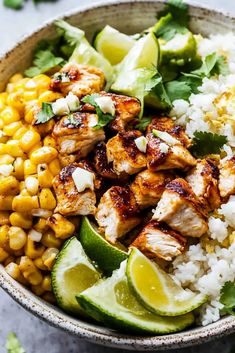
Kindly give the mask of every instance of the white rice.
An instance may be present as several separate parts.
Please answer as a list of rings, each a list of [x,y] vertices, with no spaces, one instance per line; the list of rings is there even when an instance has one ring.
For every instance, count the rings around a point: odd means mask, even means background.
[[[216,52],[225,56],[227,60],[230,72],[227,76],[222,76],[211,78],[204,78],[198,94],[192,94],[189,99],[189,102],[182,100],[177,100],[173,102],[173,108],[170,114],[178,124],[184,125],[189,136],[193,137],[195,131],[206,131],[226,135],[228,139],[228,143],[223,148],[225,156],[223,160],[229,159],[233,156],[235,147],[235,35],[231,33],[223,35],[215,35],[205,39],[198,38],[198,48],[199,52],[203,57],[209,54]],[[217,215],[212,215],[209,219],[209,229],[208,236],[213,240],[218,242],[213,253],[207,253],[200,242],[196,245],[191,245],[186,253],[176,258],[173,264],[173,278],[182,286],[208,295],[209,301],[201,308],[199,321],[201,325],[206,325],[220,319],[220,311],[223,306],[219,301],[220,295],[220,291],[225,282],[230,280],[235,281],[235,243],[228,248],[223,247],[221,243],[235,230],[235,196],[231,196],[227,203],[222,205],[218,211]]]

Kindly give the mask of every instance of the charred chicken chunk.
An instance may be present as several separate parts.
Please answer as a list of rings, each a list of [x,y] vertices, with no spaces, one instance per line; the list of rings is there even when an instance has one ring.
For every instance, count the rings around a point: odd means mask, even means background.
[[[94,214],[95,211],[96,197],[95,191],[87,187],[83,192],[79,192],[74,181],[73,174],[77,168],[84,169],[90,171],[90,169],[86,164],[73,163],[63,168],[59,174],[54,178],[53,183],[54,192],[55,192],[57,200],[57,206],[55,211],[65,216],[83,215]],[[94,188],[99,185],[95,184],[97,183],[94,179]],[[95,173],[94,178],[95,180]],[[78,175],[79,178],[79,172]]]
[[[130,187],[135,197],[137,203],[140,209],[144,209],[152,206],[156,206],[156,205],[165,189],[166,184],[170,182],[174,178],[172,172],[152,172],[148,170],[144,170],[137,175],[134,180]]]
[[[123,236],[140,223],[139,211],[134,196],[129,187],[112,186],[109,190],[105,192],[101,199],[95,214],[95,217],[100,228],[104,233],[106,239],[112,243],[115,243],[117,239]]]
[[[99,142],[104,140],[105,136],[104,132],[102,128],[94,129],[94,127],[97,123],[98,119],[97,114],[77,112],[64,117],[54,126],[53,132],[53,136],[56,140],[59,150],[62,155],[71,154],[76,152],[78,155],[78,157],[84,157],[93,150],[94,146]]]
[[[219,189],[221,197],[226,198],[230,196],[235,194],[235,156],[228,160],[222,163],[221,164],[219,168],[220,172],[219,179]]]
[[[104,74],[100,69],[90,66],[82,65],[74,63],[68,63],[63,67],[59,73],[55,74],[51,81],[50,86],[52,90],[60,92],[65,95],[71,92],[80,98],[88,94],[89,94],[101,91],[104,87],[105,83],[105,78]]]
[[[99,142],[95,149],[94,156],[94,160],[95,168],[98,174],[105,178],[110,179],[118,179],[119,177],[114,171],[111,163],[108,163],[106,150],[106,146],[104,142]]]
[[[176,231],[180,232],[184,236],[199,237],[202,235],[208,230],[208,226],[206,220],[206,216],[204,212],[204,208],[199,200],[188,183],[183,179],[179,178],[172,181],[166,185],[166,189],[163,194],[155,210],[153,217],[154,220],[162,221],[167,223],[170,227]]]
[[[140,151],[137,147],[135,141],[139,137],[143,135],[139,132],[141,131],[133,130],[134,131],[121,132],[114,137],[109,140],[106,145],[107,149],[107,153],[108,163],[113,162],[113,168],[115,173],[119,175],[123,173],[130,174],[135,174],[137,173],[146,167],[146,159],[145,154]]]
[[[219,172],[218,168],[213,160],[209,158],[201,160],[198,160],[196,165],[188,174],[186,178],[187,182],[189,183],[193,190],[195,194],[200,200],[209,210],[213,210],[219,207],[221,202],[218,188],[218,184]]]
[[[160,223],[156,221],[152,220],[146,225],[131,245],[131,247],[136,247],[148,257],[151,258],[159,258],[163,259],[167,261],[172,261],[174,257],[175,257],[181,254],[185,251],[187,242],[185,238],[178,233],[172,230],[168,225],[164,223]]]

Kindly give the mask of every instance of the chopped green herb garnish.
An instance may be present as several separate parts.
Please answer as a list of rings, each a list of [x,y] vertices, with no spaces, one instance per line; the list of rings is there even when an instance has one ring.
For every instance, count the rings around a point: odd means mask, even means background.
[[[18,10],[22,8],[24,3],[24,0],[4,0],[3,2],[4,6],[9,7],[7,8],[11,8],[17,10]]]
[[[25,351],[18,340],[16,334],[12,332],[8,334],[7,339],[6,345],[7,353],[25,353]]]
[[[139,120],[139,123],[134,127],[137,129],[141,131],[145,131],[148,126],[151,122],[152,121],[152,117],[144,117],[146,118],[141,118],[143,119]]]
[[[175,81],[177,80],[168,82],[165,84],[166,92],[171,102],[175,101],[173,100],[181,99],[188,100],[192,92],[190,85],[186,82],[180,81]]]
[[[227,313],[233,315],[235,315],[235,310],[234,312],[235,306],[235,283],[230,281],[227,281],[222,288],[220,294],[221,294],[220,298],[220,302],[224,305],[224,308],[222,310],[223,313]]]
[[[76,44],[80,42],[83,37],[84,39],[85,34],[82,30],[74,26],[73,26],[62,20],[59,20],[55,21],[55,23],[56,27],[57,25],[58,31],[63,36],[65,40],[69,45],[74,47]]]
[[[65,63],[64,59],[61,57],[56,57],[51,51],[47,50],[37,50],[34,57],[33,62],[33,66],[26,70],[25,73],[28,77],[33,77],[38,74],[47,72],[57,66],[62,65]]]
[[[98,105],[95,101],[96,97],[97,98],[101,96],[98,94],[90,94],[92,95],[88,95],[82,99],[83,102],[91,105],[94,107],[95,107],[97,115],[98,115],[98,124],[94,126],[94,129],[99,129],[107,125],[113,120],[115,119],[115,116],[112,115],[108,113],[103,113],[99,106]]]
[[[70,82],[70,78],[67,72],[58,72],[53,75],[53,79],[56,81],[59,81],[63,83],[67,83]]]
[[[194,133],[193,144],[192,148],[191,146],[191,151],[194,156],[198,158],[200,158],[210,154],[219,154],[223,145],[227,143],[227,137],[223,135],[214,134],[209,132],[206,132],[198,131]]]
[[[52,103],[47,103],[43,102],[42,105],[42,109],[38,112],[36,116],[36,120],[35,125],[36,125],[48,122],[51,118],[52,119],[55,115],[52,109]]]

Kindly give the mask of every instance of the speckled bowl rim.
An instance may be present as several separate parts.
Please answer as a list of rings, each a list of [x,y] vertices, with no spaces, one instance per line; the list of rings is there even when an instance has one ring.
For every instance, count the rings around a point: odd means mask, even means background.
[[[111,347],[122,348],[133,350],[144,350],[148,351],[180,348],[200,344],[229,334],[235,331],[235,318],[231,316],[223,318],[216,322],[205,327],[200,327],[189,329],[185,331],[173,334],[158,336],[138,336],[123,334],[106,328],[94,323],[89,323],[70,316],[63,312],[58,308],[47,303],[16,282],[5,272],[4,268],[0,264],[0,286],[17,302],[24,308],[42,320],[53,326],[91,342]],[[44,23],[31,33],[22,36],[18,43],[4,54],[0,56],[0,64],[15,50],[20,46],[26,44],[30,37],[35,35],[43,29],[52,24],[55,19],[62,18],[68,19],[75,14],[84,13],[91,10],[102,7],[117,6],[121,3],[124,4],[148,2],[146,3],[157,2],[164,2],[161,0],[152,0],[148,1],[142,0],[126,0],[112,1],[104,2],[100,1],[87,6],[80,6],[79,8],[68,11],[62,16],[58,16]],[[186,1],[191,7],[191,11],[198,9],[202,11],[209,11],[211,15],[219,15],[225,19],[234,19],[234,17],[223,11],[219,10],[213,10],[206,6],[201,6],[194,2]]]

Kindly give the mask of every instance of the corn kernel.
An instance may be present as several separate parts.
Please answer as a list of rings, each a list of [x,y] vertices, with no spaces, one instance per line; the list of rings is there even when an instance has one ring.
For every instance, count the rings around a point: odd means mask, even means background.
[[[30,90],[32,91],[24,91],[23,97],[25,101],[32,101],[36,99],[37,99],[38,95],[36,91],[34,90]]]
[[[0,155],[0,165],[8,164],[12,164],[14,162],[14,158],[11,156],[7,154],[2,154],[4,155]]]
[[[4,123],[2,119],[0,119],[0,129],[2,130],[4,126]]]
[[[1,120],[2,118],[4,122],[4,124],[8,125],[9,124],[20,120],[20,115],[18,111],[15,108],[8,106],[0,113]]]
[[[38,285],[42,282],[43,278],[43,277],[41,273],[37,268],[34,263],[29,257],[25,256],[24,255],[21,259],[19,266],[19,268],[23,275],[31,285]]]
[[[0,247],[7,251],[9,250],[9,231],[10,227],[8,225],[4,225],[0,227]]]
[[[38,231],[39,232],[45,232],[48,228],[47,222],[46,219],[43,218],[39,218],[37,222],[34,225],[34,229]]]
[[[19,82],[22,78],[23,80],[23,77],[21,73],[17,73],[13,75],[9,80],[10,83],[14,83]]]
[[[14,169],[14,173],[13,174],[17,179],[18,180],[23,180],[24,178],[24,159],[21,157],[17,157],[14,162],[13,165]]]
[[[24,189],[22,189],[20,193],[21,196],[29,196],[30,198],[31,195],[26,188]]]
[[[30,212],[34,209],[39,208],[39,205],[37,196],[25,196],[19,195],[14,197],[12,205],[12,209],[17,212],[20,212],[25,213]]]
[[[58,249],[54,248],[49,248],[43,253],[42,258],[43,262],[46,267],[47,265],[48,270],[51,270],[55,262],[56,256],[58,255],[59,251]]]
[[[39,96],[38,99],[39,104],[43,103],[44,102],[52,102],[58,99],[63,97],[64,96],[60,93],[51,91],[48,91],[50,90],[42,92]]]
[[[36,174],[37,172],[37,167],[36,165],[32,163],[30,159],[28,159],[24,161],[24,175],[29,175]]]
[[[19,140],[8,140],[6,144],[7,153],[13,157],[23,157],[25,156],[24,152],[21,148],[20,145]]]
[[[40,257],[38,258],[37,258],[33,260],[36,267],[43,271],[48,271],[48,268],[45,266],[41,257]]]
[[[11,176],[7,176],[9,177],[5,177],[1,178],[0,183],[0,195],[15,195],[19,193],[19,184],[18,180],[15,177]]]
[[[41,241],[43,245],[49,248],[55,248],[59,249],[61,247],[62,243],[62,239],[56,238],[54,231],[50,230],[47,230],[43,235]]]
[[[12,203],[14,196],[10,195],[8,196],[0,196],[0,211],[8,211],[12,210]]]
[[[26,229],[30,229],[32,226],[32,217],[29,215],[25,215],[27,214],[17,212],[13,212],[12,214],[11,212],[9,219],[12,226],[20,227]]]
[[[47,122],[42,124],[37,125],[36,128],[38,132],[40,135],[41,136],[45,136],[52,133],[55,123],[54,119],[52,119]]]
[[[54,296],[52,292],[45,292],[47,293],[43,294],[42,298],[46,301],[50,303],[51,304],[55,304],[56,302],[55,296]]]
[[[39,185],[38,179],[32,176],[29,176],[25,178],[25,185],[28,192],[32,195],[36,195],[38,191]]]
[[[41,285],[45,292],[46,291],[50,291],[48,292],[52,291],[51,281],[51,277],[50,275],[46,275],[43,279],[42,283],[41,284]]]
[[[40,283],[39,285],[32,285],[31,288],[32,291],[35,295],[40,296],[45,293],[45,291],[42,287]]]
[[[7,154],[8,152],[8,151],[7,147],[5,143],[0,143],[0,154],[3,155]]]
[[[24,103],[21,92],[17,91],[19,92],[13,92],[8,95],[7,102],[8,105],[14,108],[21,114],[23,113],[24,109]]]
[[[48,224],[51,229],[55,232],[55,236],[58,238],[63,239],[65,239],[69,237],[73,234],[75,230],[75,226],[69,221],[64,217],[59,214],[54,214],[53,216],[48,219]]]
[[[54,159],[57,157],[58,153],[56,149],[52,147],[51,147],[46,146],[42,147],[32,153],[30,159],[32,163],[36,164],[49,163]]]
[[[19,282],[23,284],[27,284],[27,282],[23,276],[20,270],[20,269],[19,265],[13,262],[10,262],[5,268],[6,272],[13,278]]]
[[[28,152],[38,143],[40,142],[41,138],[39,134],[35,131],[31,130],[28,130],[22,137],[20,140],[20,145],[23,151]]]
[[[15,140],[18,140],[22,138],[22,137],[28,130],[29,129],[25,126],[21,126],[23,127],[19,128],[19,130],[17,130],[13,136],[14,141]]]
[[[51,147],[56,148],[56,142],[54,138],[51,136],[49,135],[45,137],[43,141],[43,145],[46,146],[47,146]]]
[[[33,152],[41,148],[42,146],[42,142],[41,141],[39,142],[35,145],[34,145],[30,151],[28,153],[30,159],[32,157],[30,156],[34,153]]]
[[[53,210],[56,206],[56,200],[52,192],[49,188],[43,188],[40,193],[39,196],[39,198],[40,208],[44,209]]]
[[[55,176],[59,174],[61,170],[61,167],[59,159],[55,158],[57,159],[55,159],[51,162],[49,164],[49,169],[53,176]]]
[[[4,249],[0,247],[0,263],[4,262],[8,257],[9,255]]]
[[[21,121],[16,121],[18,122],[14,122],[8,125],[5,125],[3,129],[3,133],[8,136],[13,136],[23,125]]]
[[[41,188],[48,188],[52,187],[53,178],[54,178],[47,165],[48,164],[39,164],[37,169],[38,177],[39,184]]]
[[[25,253],[28,257],[32,259],[37,259],[35,258],[41,257],[45,250],[45,248],[41,243],[37,242],[36,242],[32,240],[28,237],[25,248]]]
[[[29,78],[24,78],[14,83],[14,91],[21,91],[25,89],[25,86],[26,84],[29,80]]]
[[[36,85],[36,87],[40,90],[46,91],[44,90],[47,89],[48,89],[51,81],[50,77],[44,74],[38,74],[40,75],[36,75],[33,79]]]
[[[12,250],[18,250],[22,249],[25,245],[26,244],[27,236],[25,232],[22,228],[11,226],[9,230],[9,245]]]
[[[5,225],[11,224],[10,223],[9,219],[10,213],[6,211],[1,211],[0,214],[0,226]]]

